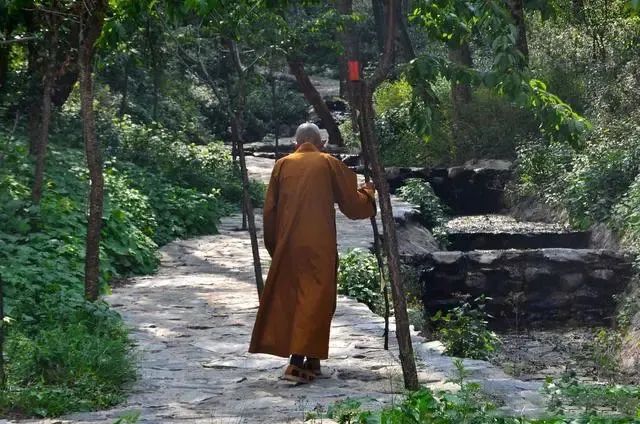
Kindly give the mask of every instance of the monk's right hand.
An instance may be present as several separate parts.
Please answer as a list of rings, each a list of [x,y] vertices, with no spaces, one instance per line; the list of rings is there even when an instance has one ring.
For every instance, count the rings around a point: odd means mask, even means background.
[[[367,189],[373,191],[375,191],[375,186],[373,182],[368,182],[363,184],[362,184],[360,188],[363,189]]]

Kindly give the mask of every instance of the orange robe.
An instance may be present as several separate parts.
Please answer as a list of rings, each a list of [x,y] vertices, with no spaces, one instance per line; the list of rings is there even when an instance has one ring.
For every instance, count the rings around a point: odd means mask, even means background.
[[[270,354],[285,357],[296,354],[322,359],[327,359],[331,321],[335,311],[336,299],[337,255],[335,213],[335,202],[346,216],[352,219],[363,219],[375,215],[375,206],[372,189],[357,189],[357,175],[347,168],[342,162],[327,154],[320,152],[312,143],[304,143],[292,154],[277,161],[273,170],[267,192],[264,208],[264,240],[272,261],[253,331],[249,352]]]

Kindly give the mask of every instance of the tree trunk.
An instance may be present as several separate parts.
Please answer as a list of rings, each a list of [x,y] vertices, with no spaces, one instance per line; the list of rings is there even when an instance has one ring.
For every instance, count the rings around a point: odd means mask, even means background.
[[[410,330],[404,290],[400,272],[400,263],[395,223],[390,197],[389,189],[384,170],[379,158],[377,138],[374,131],[374,117],[372,91],[367,82],[355,83],[358,99],[360,118],[363,148],[367,158],[370,162],[373,179],[379,196],[380,210],[384,234],[384,245],[391,284],[396,324],[396,333],[405,386],[409,390],[418,390],[419,386]]]
[[[262,295],[264,285],[262,271],[262,267],[260,259],[254,210],[249,189],[250,183],[247,170],[244,150],[242,147],[242,141],[238,138],[236,138],[239,147],[238,154],[242,177],[243,191],[244,218],[248,227],[252,249],[254,271],[259,299]],[[238,111],[232,119],[232,136],[237,137],[241,132],[241,112]]]
[[[397,11],[396,13],[398,30],[399,34],[399,40],[405,55],[407,61],[413,60],[416,56],[412,41],[409,34],[407,18],[405,9],[402,1],[397,1]]]
[[[127,56],[124,69],[123,84],[122,96],[119,108],[118,115],[121,119],[125,114],[127,109],[128,95],[128,91],[129,83],[128,85],[130,65],[130,60]]]
[[[389,330],[390,308],[388,288],[388,284],[384,280],[384,275],[383,271],[385,267],[382,252],[380,236],[379,230],[375,216],[370,218],[373,236],[373,247],[380,276],[384,302],[384,330],[383,334],[384,342],[384,349],[389,350]],[[365,182],[370,182],[370,169],[368,157],[365,155],[364,166],[364,170]],[[361,149],[364,150],[364,144],[361,136]]]
[[[32,199],[35,204],[39,204],[43,193],[44,176],[49,132],[52,112],[52,95],[54,76],[56,65],[56,53],[58,41],[58,33],[57,22],[56,22],[47,17],[46,22],[50,28],[50,32],[46,44],[46,63],[43,78],[41,104],[38,110],[40,119],[39,125],[37,128],[37,136],[35,140],[35,144],[32,148],[35,154],[36,161],[34,175],[34,181],[32,189]]]
[[[578,22],[584,22],[584,0],[572,0],[572,12],[574,20]]]
[[[0,47],[0,100],[4,95],[5,89],[7,84],[8,76],[9,71],[10,47]]]
[[[473,67],[473,63],[470,46],[468,42],[463,42],[461,45],[455,48],[450,48],[448,56],[451,61],[459,65],[469,68]],[[471,86],[467,83],[453,83],[451,89],[451,95],[454,107],[470,103],[472,96]]]
[[[280,125],[279,118],[277,112],[277,100],[278,100],[276,96],[277,92],[277,81],[274,75],[272,73],[270,80],[271,87],[272,107],[272,112],[271,116],[274,129],[274,150],[275,158],[277,161],[279,154],[279,129]]]
[[[289,59],[288,63],[290,71],[295,77],[302,92],[307,101],[312,105],[322,122],[322,126],[326,129],[329,134],[329,143],[339,146],[344,146],[344,142],[337,124],[330,112],[326,104],[316,89],[306,73],[304,68],[304,64],[301,60],[295,59]]]
[[[517,49],[521,52],[524,57],[525,64],[528,64],[529,51],[528,46],[526,27],[524,8],[524,0],[507,0],[507,4],[517,29],[516,45]]]
[[[254,210],[249,189],[250,185],[246,163],[242,135],[242,120],[246,99],[246,71],[242,65],[239,51],[236,42],[229,40],[230,54],[230,61],[237,74],[236,106],[232,114],[231,129],[233,138],[238,149],[238,157],[240,164],[242,177],[244,208],[249,229],[251,243],[256,284],[259,298],[261,297],[264,286],[259,250],[255,221]],[[230,98],[233,97],[230,89]]]
[[[383,0],[371,0],[372,7],[374,20],[374,24],[376,31],[376,38],[377,46],[379,51],[383,51],[384,47],[385,39],[385,16],[384,9],[385,9]]]
[[[101,31],[107,6],[106,0],[96,0],[81,18],[81,28],[79,54],[81,116],[82,118],[86,157],[90,175],[89,212],[87,228],[85,264],[85,297],[91,301],[97,300],[99,292],[99,257],[104,195],[104,180],[102,166],[102,153],[96,131],[93,103],[92,61],[94,52],[94,45]]]
[[[349,51],[342,55],[339,55],[338,60],[340,84],[340,97],[347,98],[349,89],[347,81],[348,68],[347,62],[349,58]],[[351,16],[353,13],[353,0],[338,0],[336,3],[336,8],[339,13],[344,16]],[[352,44],[344,42],[344,36],[351,32],[343,30],[342,32],[338,32],[337,37],[338,39],[345,47]]]
[[[52,78],[48,71],[44,77],[43,90],[41,104],[39,109],[40,123],[38,127],[38,135],[33,149],[35,154],[36,162],[34,176],[34,181],[32,189],[32,199],[35,204],[39,204],[43,193],[44,176],[49,130],[51,118],[51,104]]]
[[[378,194],[384,237],[384,246],[392,291],[396,324],[396,332],[405,386],[407,390],[418,390],[419,386],[406,305],[406,298],[400,272],[400,265],[395,222],[392,209],[388,184],[383,166],[379,157],[377,137],[374,130],[373,91],[387,76],[393,65],[397,32],[396,0],[389,0],[387,7],[386,35],[383,53],[371,79],[352,83],[351,91],[353,103],[359,116],[359,123],[364,156],[368,159],[371,166],[372,175]],[[353,52],[353,46],[345,46],[345,50]]]

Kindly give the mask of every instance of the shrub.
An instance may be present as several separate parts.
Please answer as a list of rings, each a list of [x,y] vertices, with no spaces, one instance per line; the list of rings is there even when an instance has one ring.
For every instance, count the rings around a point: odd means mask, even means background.
[[[429,182],[419,179],[413,178],[406,180],[404,185],[398,189],[398,194],[402,199],[414,205],[418,206],[420,212],[421,222],[424,226],[430,230],[443,226],[446,222],[446,208],[441,202],[439,198],[434,192]]]
[[[193,144],[182,135],[171,132],[158,125],[147,126],[134,123],[126,115],[123,119],[116,121],[118,133],[117,145],[112,148],[119,160],[132,163],[150,170],[155,175],[162,175],[173,183],[205,193],[219,192],[225,200],[237,204],[240,200],[241,186],[238,172],[231,160],[231,153],[220,141],[214,141],[204,145]]]
[[[635,422],[640,412],[640,388],[633,386],[606,384],[592,384],[581,382],[573,375],[565,374],[558,381],[547,377],[544,387],[544,391],[549,397],[548,409],[555,414],[563,414],[569,412],[573,414],[580,414],[587,419],[595,419],[587,422],[605,423],[630,423]],[[595,420],[603,410],[608,411],[609,416],[607,420],[599,421]]]
[[[632,247],[635,252],[640,252],[640,172],[629,188],[627,192],[614,208],[613,213],[612,222],[614,226],[620,233],[624,234],[624,240],[625,244]]]
[[[105,408],[121,401],[126,384],[134,378],[133,365],[127,334],[120,317],[103,303],[84,302],[84,253],[86,229],[87,173],[82,152],[50,145],[43,198],[38,206],[32,203],[30,195],[32,168],[25,141],[19,136],[17,141],[9,141],[0,133],[0,275],[4,283],[6,313],[11,319],[7,342],[8,389],[0,395],[0,410],[47,416],[58,415],[69,411]],[[152,172],[152,165],[146,168],[111,158],[105,164],[105,195],[100,262],[102,288],[114,277],[153,272],[158,264],[157,243],[165,243],[175,238],[215,232],[218,219],[229,210],[229,204],[221,199],[220,189],[202,191],[182,185],[206,186],[209,177],[188,172]],[[194,148],[186,156],[204,153],[202,173],[214,165],[215,159],[206,157],[212,150]],[[253,189],[257,194],[262,188],[256,184]],[[171,181],[167,175],[175,177],[180,184]]]
[[[9,327],[9,336],[6,342],[8,387],[0,404],[0,410],[11,410],[32,415],[53,416],[72,411],[84,411],[106,408],[115,405],[124,399],[125,388],[135,377],[134,361],[131,354],[132,347],[120,317],[103,302],[85,302],[77,292],[63,291],[61,296],[51,296],[42,307],[50,315],[36,327],[28,323],[18,323]]]
[[[380,286],[380,272],[375,255],[364,251],[360,249],[353,249],[346,253],[341,255],[340,259],[338,275],[338,293],[354,298],[358,301],[365,304],[374,311],[379,310],[382,298]]]
[[[384,164],[388,166],[418,166],[441,165],[450,162],[450,138],[448,124],[444,115],[439,114],[433,118],[432,129],[432,135],[427,139],[418,135],[411,121],[410,108],[412,100],[412,88],[406,80],[401,79],[394,82],[385,82],[374,92],[374,104],[377,115],[375,125],[380,144],[380,154]]]
[[[482,88],[473,90],[471,103],[459,105],[455,114],[447,93],[444,101],[444,111],[451,122],[451,153],[453,162],[459,164],[476,158],[515,159],[516,149],[519,141],[538,134],[538,125],[531,113],[521,108],[516,107],[503,97],[486,88]],[[440,98],[445,98],[443,93]]]
[[[575,225],[584,228],[596,222],[606,221],[611,218],[612,209],[622,198],[640,172],[640,130],[635,123],[637,119],[628,119],[605,129],[598,129],[589,142],[586,151],[577,155],[572,164],[572,170],[565,176],[566,188],[563,194],[564,202]]]
[[[374,94],[374,106],[377,114],[383,114],[391,110],[397,109],[405,106],[411,101],[413,94],[413,90],[411,85],[406,79],[401,79],[396,81],[385,81],[377,88]]]
[[[430,319],[434,325],[436,336],[445,346],[445,353],[449,355],[474,359],[487,359],[495,350],[499,340],[496,334],[488,329],[488,319],[492,317],[485,311],[485,303],[489,298],[482,296],[473,301],[473,303],[464,300],[461,305],[446,313],[439,311]]]

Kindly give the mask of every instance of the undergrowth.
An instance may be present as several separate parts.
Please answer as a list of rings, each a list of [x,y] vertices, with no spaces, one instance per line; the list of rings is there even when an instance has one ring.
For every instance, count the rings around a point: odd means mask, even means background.
[[[605,386],[585,385],[568,380],[558,384],[548,381],[544,388],[550,398],[548,409],[537,418],[530,418],[517,414],[509,414],[503,411],[482,392],[481,386],[477,383],[468,381],[468,373],[461,360],[454,360],[455,376],[449,381],[457,385],[458,391],[449,391],[435,390],[424,387],[407,395],[401,401],[381,410],[368,410],[362,408],[362,401],[350,397],[328,407],[327,416],[341,424],[418,424],[427,423],[450,424],[618,424],[637,423],[640,416],[638,408],[639,397],[638,389],[620,386]],[[316,416],[307,421],[319,422]]]
[[[122,401],[128,386],[135,378],[135,359],[126,329],[120,316],[101,301],[93,303],[84,300],[84,248],[85,244],[88,177],[83,153],[53,138],[48,154],[43,198],[38,206],[31,201],[32,165],[25,139],[19,134],[12,138],[0,133],[0,273],[4,286],[7,337],[5,343],[7,378],[6,390],[0,392],[0,414],[55,416],[70,412],[108,408]],[[123,153],[119,156],[107,155],[105,162],[105,195],[100,260],[100,281],[103,293],[108,292],[108,283],[115,278],[152,273],[159,264],[158,247],[176,238],[215,233],[219,218],[237,208],[240,190],[231,160],[219,145],[183,147],[156,139],[162,148],[153,154],[154,163],[147,163],[153,149],[147,147],[145,160]],[[253,191],[259,196],[261,189],[257,184]]]

